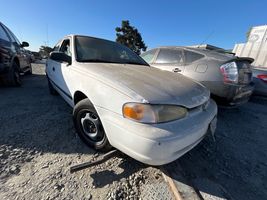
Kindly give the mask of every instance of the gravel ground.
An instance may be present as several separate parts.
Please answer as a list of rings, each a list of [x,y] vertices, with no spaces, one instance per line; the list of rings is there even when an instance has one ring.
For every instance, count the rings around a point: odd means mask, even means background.
[[[19,88],[0,87],[0,195],[0,199],[25,199],[29,200],[44,199],[140,199],[144,190],[155,183],[159,189],[164,187],[159,185],[164,182],[159,169],[142,164],[126,156],[121,154],[100,165],[72,174],[68,171],[71,165],[97,158],[102,155],[84,145],[76,135],[72,124],[72,109],[58,96],[49,95],[43,64],[33,64],[33,75],[23,77],[23,86]],[[267,100],[253,97],[252,101],[240,107],[231,109],[219,108],[217,134],[215,144],[209,136],[197,147],[174,163],[167,165],[169,169],[175,171],[175,166],[178,162],[184,169],[183,173],[190,181],[186,183],[198,189],[205,199],[213,199],[209,196],[227,199],[267,199]]]

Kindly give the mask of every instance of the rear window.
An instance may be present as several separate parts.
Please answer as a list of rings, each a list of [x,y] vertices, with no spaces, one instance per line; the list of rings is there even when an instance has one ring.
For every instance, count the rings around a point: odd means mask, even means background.
[[[157,57],[156,62],[158,64],[182,64],[183,62],[183,51],[179,49],[161,49]]]
[[[196,61],[204,57],[204,55],[197,53],[191,51],[185,50],[185,62],[188,64]]]

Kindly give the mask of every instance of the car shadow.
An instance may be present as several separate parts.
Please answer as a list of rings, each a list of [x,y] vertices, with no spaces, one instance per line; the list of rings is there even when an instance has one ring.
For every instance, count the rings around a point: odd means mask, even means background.
[[[250,98],[250,102],[252,102],[258,104],[267,105],[267,96],[262,96],[254,95]]]
[[[109,185],[113,183],[113,182],[117,182],[129,177],[140,170],[149,167],[149,166],[139,162],[129,157],[121,152],[118,152],[117,156],[116,157],[122,160],[118,165],[116,163],[116,168],[120,168],[121,172],[119,173],[114,170],[106,169],[100,170],[93,172],[95,173],[90,174],[90,176],[93,180],[93,185],[97,188],[101,188]],[[103,166],[107,166],[110,164],[107,164]],[[109,163],[109,161],[106,162]]]

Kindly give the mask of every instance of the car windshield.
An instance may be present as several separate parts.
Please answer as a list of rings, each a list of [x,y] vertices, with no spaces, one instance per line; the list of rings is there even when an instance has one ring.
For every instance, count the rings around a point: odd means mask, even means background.
[[[129,64],[144,65],[148,65],[144,60],[135,53],[126,47],[118,43],[106,40],[94,38],[83,36],[76,36],[75,40],[76,54],[76,58],[78,62],[95,62],[112,63]]]

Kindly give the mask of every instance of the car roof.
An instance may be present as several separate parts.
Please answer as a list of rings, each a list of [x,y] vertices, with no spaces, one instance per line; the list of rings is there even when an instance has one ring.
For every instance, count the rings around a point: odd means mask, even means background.
[[[195,47],[179,46],[161,46],[154,49],[164,49],[162,48],[171,49],[175,49],[177,48],[187,50],[194,51],[202,54],[208,57],[212,57],[216,59],[220,59],[227,60],[232,58],[235,57],[234,55],[221,52],[216,52],[218,51],[211,50],[200,48]]]

